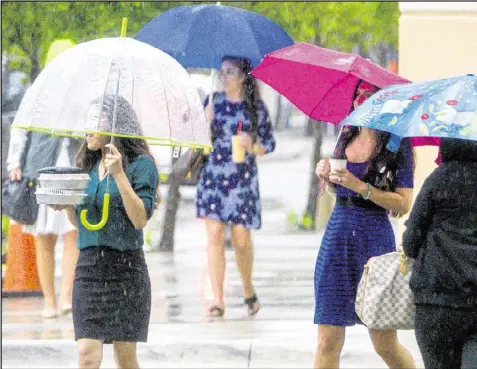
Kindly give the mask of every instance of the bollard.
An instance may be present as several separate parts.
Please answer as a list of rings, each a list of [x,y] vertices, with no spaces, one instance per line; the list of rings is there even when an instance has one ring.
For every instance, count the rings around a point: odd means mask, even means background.
[[[42,293],[37,270],[35,244],[33,235],[22,232],[22,225],[16,222],[10,221],[7,239],[7,257],[5,277],[2,282],[2,297],[15,297],[38,296],[42,296]]]

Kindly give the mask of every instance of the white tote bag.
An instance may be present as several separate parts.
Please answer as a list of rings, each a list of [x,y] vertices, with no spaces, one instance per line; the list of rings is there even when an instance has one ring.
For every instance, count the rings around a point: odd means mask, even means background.
[[[407,258],[402,249],[399,247],[399,251],[389,253],[379,256],[370,258],[364,268],[364,272],[360,281],[358,288],[355,309],[358,316],[365,325],[369,328],[380,330],[409,330],[414,329],[415,307],[413,300],[413,295],[409,285],[414,259]]]

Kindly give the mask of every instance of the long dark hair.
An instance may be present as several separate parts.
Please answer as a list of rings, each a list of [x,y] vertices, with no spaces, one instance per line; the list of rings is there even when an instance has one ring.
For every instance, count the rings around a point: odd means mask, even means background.
[[[395,153],[387,149],[387,145],[391,136],[390,133],[378,130],[375,130],[376,134],[376,143],[375,148],[369,160],[364,176],[363,181],[369,183],[380,190],[387,191],[394,191],[396,187],[395,183],[395,179],[398,167],[407,160],[408,156],[413,158],[413,173],[415,169],[414,151],[409,138],[403,138],[397,152]],[[345,158],[345,148],[360,134],[360,127],[350,126],[345,126],[342,131],[337,145],[333,156],[339,158]],[[403,215],[390,211],[390,215],[398,217]],[[355,98],[356,98],[358,87],[356,87]],[[353,105],[351,110],[355,110]]]
[[[392,191],[395,189],[394,180],[398,166],[408,155],[405,154],[405,151],[411,151],[411,156],[413,151],[409,138],[402,139],[399,149],[397,153],[392,152],[386,148],[391,135],[386,132],[376,130],[376,144],[374,149],[368,162],[364,180],[371,183],[376,187],[384,191]],[[361,128],[353,126],[349,126],[344,128],[340,137],[334,156],[344,158],[346,148],[359,134]]]
[[[128,134],[141,135],[141,130],[138,118],[129,102],[121,96],[107,95],[92,101],[91,105],[100,105],[100,114],[104,114],[107,118],[112,130],[117,134]],[[156,165],[154,158],[147,143],[144,139],[123,137],[114,137],[113,143],[116,147],[122,156],[123,165],[124,171],[138,156],[150,156]],[[85,173],[89,173],[96,163],[100,161],[102,154],[101,150],[93,151],[88,149],[86,141],[84,141],[76,157],[76,165]],[[157,191],[156,200],[156,207],[160,199]],[[116,114],[114,110],[115,98],[116,100]],[[112,126],[114,118],[116,118],[114,125],[114,129]]]
[[[141,130],[138,119],[132,107],[127,100],[120,96],[116,96],[116,115],[115,128],[111,127],[115,134],[130,134],[141,135]],[[124,169],[139,156],[144,155],[149,156],[154,160],[147,142],[143,139],[123,137],[114,137],[114,144],[122,156]],[[101,150],[93,151],[88,149],[86,142],[84,142],[76,158],[76,165],[81,168],[87,174],[92,168],[101,158]],[[101,105],[100,113],[105,115],[110,125],[113,125],[114,113],[115,96],[107,95],[92,101],[91,105]]]
[[[251,123],[251,131],[252,137],[255,141],[258,126],[259,116],[259,107],[258,102],[260,99],[260,95],[258,85],[256,79],[249,73],[254,69],[250,60],[251,59],[231,56],[225,56],[221,61],[228,61],[235,65],[245,77],[243,82],[244,92],[245,111]]]

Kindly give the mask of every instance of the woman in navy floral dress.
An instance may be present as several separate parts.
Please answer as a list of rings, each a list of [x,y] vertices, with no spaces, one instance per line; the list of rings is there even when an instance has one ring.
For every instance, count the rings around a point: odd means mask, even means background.
[[[275,145],[271,122],[266,108],[260,97],[255,79],[249,73],[252,69],[250,61],[244,58],[224,57],[220,74],[224,92],[213,94],[213,108],[207,98],[205,103],[207,116],[210,121],[213,140],[213,149],[201,174],[197,188],[196,206],[198,218],[205,218],[208,238],[208,266],[215,298],[208,310],[209,316],[222,316],[224,312],[223,288],[225,269],[225,226],[231,225],[237,263],[243,282],[244,303],[247,307],[249,315],[258,313],[259,305],[251,280],[253,259],[253,252],[250,231],[261,227],[261,208],[256,157],[274,151]],[[232,161],[232,149],[231,138],[239,131],[239,122],[241,122],[242,145],[246,151],[245,163],[236,163]]]

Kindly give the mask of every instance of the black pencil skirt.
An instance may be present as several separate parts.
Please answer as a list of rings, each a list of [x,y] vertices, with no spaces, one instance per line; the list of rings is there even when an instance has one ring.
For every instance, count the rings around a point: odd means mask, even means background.
[[[151,306],[151,288],[149,275],[143,250],[118,251],[109,247],[99,246],[80,250],[79,257],[76,268],[73,289],[73,321],[76,340],[86,338],[100,340],[107,344],[114,341],[133,342],[147,342],[147,337]]]

